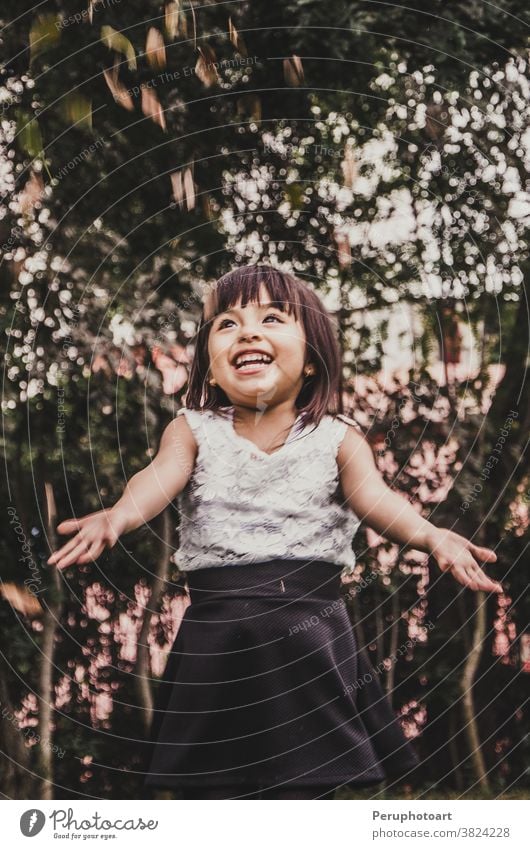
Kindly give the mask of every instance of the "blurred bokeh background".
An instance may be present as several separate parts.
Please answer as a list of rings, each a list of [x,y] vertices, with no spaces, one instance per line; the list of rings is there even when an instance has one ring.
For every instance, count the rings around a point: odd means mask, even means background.
[[[154,456],[162,430],[182,405],[204,289],[233,266],[260,261],[294,271],[316,289],[335,320],[343,355],[345,408],[366,432],[385,478],[437,525],[451,527],[498,552],[498,562],[488,571],[506,587],[499,598],[464,590],[424,556],[364,531],[356,539],[359,590],[348,601],[354,626],[422,760],[416,775],[369,792],[370,797],[528,797],[530,632],[528,626],[529,427],[530,423],[529,349],[528,168],[530,160],[528,30],[517,2],[376,3],[353,0],[262,0],[235,2],[92,0],[31,3],[4,0],[0,14],[2,63],[0,81],[0,314],[2,326],[2,459],[0,583],[0,791],[4,798],[134,798],[140,794],[144,750],[158,678],[186,605],[182,578],[170,558],[178,543],[178,514],[174,503],[148,526],[127,536],[95,563],[58,572],[46,564],[58,521],[113,505],[128,479]]]

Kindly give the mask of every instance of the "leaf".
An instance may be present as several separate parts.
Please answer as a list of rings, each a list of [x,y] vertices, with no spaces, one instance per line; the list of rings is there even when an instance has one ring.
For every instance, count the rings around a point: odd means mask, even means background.
[[[297,87],[301,85],[304,81],[304,75],[302,63],[300,57],[294,55],[291,57],[283,60],[284,77],[287,85]]]
[[[337,255],[339,267],[344,269],[350,267],[352,262],[351,247],[349,238],[347,234],[336,232],[335,235],[335,240],[337,247]]]
[[[53,48],[59,43],[61,36],[61,19],[54,13],[40,15],[32,22],[29,35],[30,57],[30,66],[37,56]]]
[[[44,154],[42,136],[39,124],[35,117],[30,117],[27,113],[19,111],[17,114],[17,142],[21,150],[27,153],[32,158],[40,157],[42,158]]]
[[[352,146],[347,146],[345,152],[344,158],[341,163],[341,167],[344,177],[344,185],[349,188],[353,188],[354,183],[358,175],[358,171],[356,157]]]
[[[208,45],[204,45],[198,48],[199,56],[195,68],[195,73],[207,88],[218,82],[220,78],[216,66],[216,55],[213,49]]]
[[[129,71],[137,68],[137,62],[134,48],[129,39],[109,25],[105,25],[101,27],[100,35],[101,39],[106,46],[127,57]]]
[[[44,183],[40,174],[36,173],[32,170],[29,178],[26,182],[22,191],[19,196],[19,203],[20,209],[23,214],[29,214],[41,199],[44,193]]]
[[[262,112],[261,98],[257,94],[249,93],[241,96],[237,102],[237,111],[239,115],[245,115],[253,119],[254,122],[258,124],[261,122]]]
[[[192,169],[188,167],[183,172],[182,170],[174,172],[170,175],[173,191],[173,197],[181,209],[185,204],[188,211],[194,208],[195,204],[195,189],[193,179]]]
[[[285,189],[285,194],[286,198],[289,202],[291,209],[298,210],[302,208],[303,204],[303,199],[305,191],[304,187],[299,183],[289,183]]]
[[[43,609],[36,596],[32,593],[24,586],[11,583],[3,583],[0,586],[0,593],[11,606],[26,616],[31,617],[42,615]]]
[[[147,34],[146,43],[146,58],[149,65],[155,69],[163,69],[166,65],[166,54],[164,40],[162,35],[159,30],[154,27],[150,27]]]
[[[228,20],[228,32],[230,40],[233,45],[242,57],[247,57],[248,53],[243,39],[241,35],[238,32],[230,17]]]
[[[134,105],[132,97],[127,89],[119,80],[119,65],[118,60],[115,60],[112,70],[104,69],[103,73],[107,84],[116,102],[123,107],[131,111],[134,109]]]
[[[174,0],[165,5],[165,29],[168,37],[173,39],[179,34],[180,10],[180,0]]]
[[[215,213],[213,208],[212,203],[209,197],[206,193],[202,193],[202,208],[203,214],[207,220],[211,221],[215,219]]]
[[[196,41],[197,37],[197,33],[196,20],[195,11],[192,3],[191,0],[190,1],[190,7],[192,15],[193,31],[194,48],[196,49],[197,45]]]
[[[183,39],[187,39],[188,35],[188,31],[187,16],[183,10],[180,15],[179,22],[180,32]]]
[[[188,211],[194,208],[195,204],[195,189],[194,185],[192,172],[191,168],[187,168],[184,173],[184,177],[183,181],[184,185],[184,192],[186,200],[186,204]]]
[[[442,104],[428,103],[426,110],[426,118],[425,127],[427,135],[434,141],[441,139],[450,123],[449,109],[446,105]]]
[[[66,120],[77,126],[85,126],[92,130],[92,105],[89,99],[77,92],[73,92],[66,95],[62,102],[62,107]]]
[[[152,88],[148,88],[145,84],[142,84],[141,89],[141,102],[142,112],[149,117],[164,130],[166,129],[166,123],[164,113],[157,95]]]

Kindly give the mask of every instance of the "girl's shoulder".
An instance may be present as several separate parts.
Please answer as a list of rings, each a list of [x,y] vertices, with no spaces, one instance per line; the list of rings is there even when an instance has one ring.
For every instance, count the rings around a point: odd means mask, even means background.
[[[193,435],[198,446],[207,439],[211,440],[212,436],[212,432],[219,429],[214,426],[223,419],[228,418],[224,408],[220,410],[202,409],[190,409],[186,407],[182,407],[177,412],[176,417],[184,417]],[[208,432],[208,437],[205,436]]]
[[[356,421],[344,414],[328,414],[328,418],[335,422],[339,424],[345,425],[349,425],[361,431],[361,427]]]
[[[323,435],[328,445],[332,448],[334,456],[337,458],[340,447],[350,427],[360,430],[359,426],[354,420],[343,414],[333,414],[327,413],[323,420],[324,426]]]

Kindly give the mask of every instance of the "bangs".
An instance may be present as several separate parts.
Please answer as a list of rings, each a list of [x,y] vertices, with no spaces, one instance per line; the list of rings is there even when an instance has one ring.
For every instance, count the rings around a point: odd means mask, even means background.
[[[243,308],[249,303],[257,302],[261,307],[260,289],[263,284],[268,297],[266,302],[283,312],[290,314],[294,313],[295,318],[300,322],[301,316],[299,293],[299,287],[296,280],[284,272],[279,272],[270,267],[257,265],[234,270],[220,278],[210,292],[204,306],[204,315],[205,321],[209,322],[218,315],[230,309],[240,302]]]

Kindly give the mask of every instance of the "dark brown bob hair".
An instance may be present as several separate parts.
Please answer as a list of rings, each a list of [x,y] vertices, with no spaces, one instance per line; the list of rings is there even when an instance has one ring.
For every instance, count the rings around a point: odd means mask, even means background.
[[[252,301],[261,304],[258,295],[262,283],[265,287],[271,302],[280,310],[294,315],[304,328],[306,337],[306,364],[311,363],[316,373],[305,377],[304,384],[295,401],[295,406],[302,415],[304,425],[313,423],[317,426],[326,413],[334,415],[343,413],[342,390],[342,366],[339,346],[330,316],[318,296],[301,280],[291,274],[266,265],[253,265],[240,267],[224,275],[214,284],[203,307],[185,400],[188,409],[220,411],[232,403],[220,386],[211,386],[208,381],[210,364],[208,352],[209,334],[214,317],[241,302],[242,308]]]

